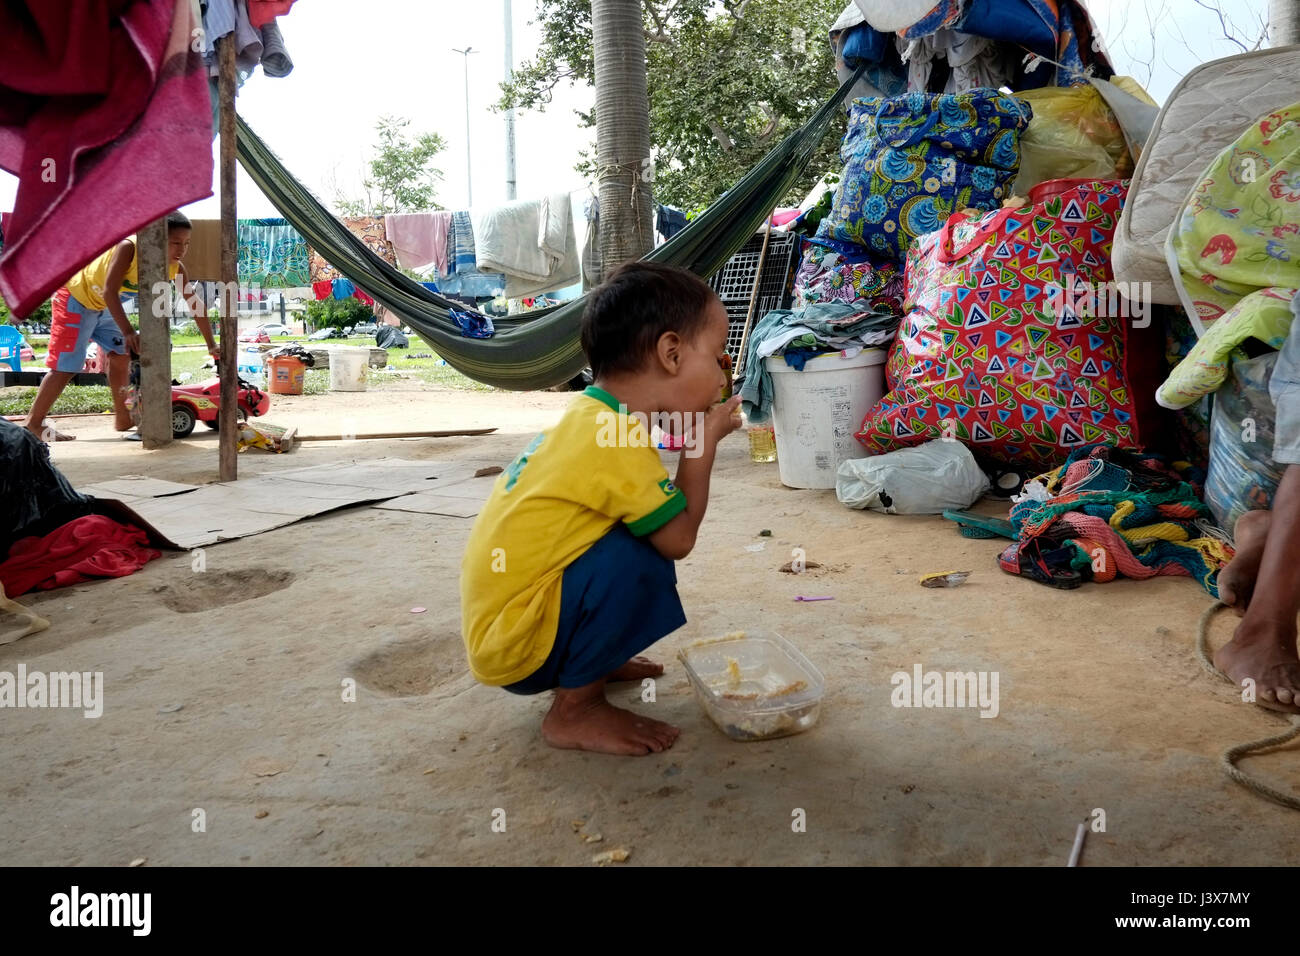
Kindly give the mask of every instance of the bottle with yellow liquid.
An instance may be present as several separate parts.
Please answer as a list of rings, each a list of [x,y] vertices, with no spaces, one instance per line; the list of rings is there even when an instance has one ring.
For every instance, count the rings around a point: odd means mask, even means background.
[[[757,463],[770,463],[776,461],[776,449],[774,433],[774,427],[770,422],[763,424],[751,424],[747,426],[747,432],[749,443],[751,461]]]

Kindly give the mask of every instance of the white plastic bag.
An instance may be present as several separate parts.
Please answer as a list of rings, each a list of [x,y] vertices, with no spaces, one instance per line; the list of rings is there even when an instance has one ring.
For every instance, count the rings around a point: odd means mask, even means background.
[[[837,469],[836,492],[838,500],[850,508],[873,510],[891,514],[936,514],[948,509],[966,509],[990,489],[990,482],[967,447],[961,442],[936,439],[916,447],[901,449],[878,456],[843,461]]]

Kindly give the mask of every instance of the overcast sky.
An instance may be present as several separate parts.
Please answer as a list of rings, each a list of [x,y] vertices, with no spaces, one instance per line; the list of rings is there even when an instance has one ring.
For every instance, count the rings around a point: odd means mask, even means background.
[[[385,114],[410,118],[414,132],[437,131],[448,143],[439,158],[444,177],[436,197],[445,207],[464,208],[467,198],[465,76],[466,58],[451,49],[470,46],[479,51],[468,56],[469,117],[475,205],[495,205],[505,200],[504,119],[490,110],[504,73],[504,0],[300,0],[280,22],[295,69],[281,80],[256,72],[238,95],[237,109],[295,175],[330,205],[336,181],[345,193],[357,194],[378,118]],[[1192,0],[1092,0],[1088,3],[1118,72],[1137,77],[1160,102],[1184,73],[1197,63],[1240,51],[1223,37],[1218,17]],[[533,198],[560,188],[580,188],[582,179],[573,169],[580,152],[594,143],[594,132],[579,128],[573,109],[591,107],[592,91],[562,84],[546,113],[523,113],[516,119],[518,198]],[[533,57],[538,41],[533,0],[513,0],[515,62]],[[1232,13],[1232,32],[1253,44],[1267,0],[1220,0]],[[259,217],[279,214],[240,169],[238,184],[240,217]],[[185,208],[193,218],[217,218],[219,207],[216,195]],[[0,209],[11,209],[17,180],[0,171]]]

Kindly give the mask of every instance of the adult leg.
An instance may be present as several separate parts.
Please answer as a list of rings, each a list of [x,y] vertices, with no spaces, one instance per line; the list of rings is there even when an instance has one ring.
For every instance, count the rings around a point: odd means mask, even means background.
[[[75,373],[63,372],[51,369],[44,375],[26,422],[26,428],[43,441],[58,440],[66,440],[72,437],[59,434],[52,428],[46,428],[44,423],[46,416]]]
[[[58,290],[52,298],[51,327],[45,364],[49,370],[43,379],[26,424],[27,429],[44,441],[54,440],[69,440],[75,436],[60,434],[52,428],[46,429],[44,425],[46,416],[72,377],[84,367],[88,348],[97,327],[96,313],[84,314],[84,308],[65,287]]]
[[[115,429],[120,432],[129,430],[134,425],[125,402],[125,395],[129,385],[129,359],[125,353],[106,352],[107,377],[111,393],[115,417]]]
[[[1297,616],[1300,612],[1300,465],[1289,465],[1277,490],[1257,576],[1249,604],[1232,640],[1215,654],[1215,664],[1237,684],[1247,678],[1254,679],[1257,702],[1300,713],[1300,659],[1297,655]]]
[[[1272,519],[1272,512],[1267,510],[1253,510],[1245,513],[1237,519],[1234,530],[1235,555],[1220,573],[1217,580],[1220,600],[1235,609],[1239,617],[1243,615],[1250,602],[1257,580]]]

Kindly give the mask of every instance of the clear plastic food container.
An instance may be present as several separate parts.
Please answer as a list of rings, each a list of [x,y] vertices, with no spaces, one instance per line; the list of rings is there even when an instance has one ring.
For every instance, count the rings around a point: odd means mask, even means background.
[[[720,639],[698,642],[681,650],[678,655],[706,713],[727,736],[736,741],[764,740],[795,734],[811,728],[817,721],[826,684],[823,675],[798,649],[778,635],[737,633]]]

